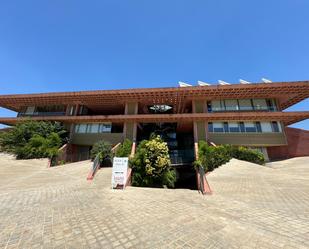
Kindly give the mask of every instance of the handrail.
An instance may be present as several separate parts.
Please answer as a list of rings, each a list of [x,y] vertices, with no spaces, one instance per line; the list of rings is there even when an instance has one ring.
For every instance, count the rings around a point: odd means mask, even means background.
[[[135,154],[136,148],[136,142],[133,142],[131,148],[131,152],[129,158],[133,158]]]
[[[64,152],[65,153],[66,153],[65,150],[68,145],[68,143],[64,144],[63,146],[58,149],[58,155],[54,156],[50,158],[49,159],[50,163],[49,161],[48,167],[55,166],[59,165],[58,164],[58,161],[61,160],[62,162],[62,160],[66,162],[66,158],[64,160],[62,157]],[[66,155],[64,156],[66,157]]]
[[[208,145],[216,147],[218,146],[213,142],[209,140],[207,140]]]
[[[87,180],[92,180],[100,165],[100,162],[99,155],[97,155],[94,160],[91,168],[89,173],[87,177]]]
[[[114,146],[111,150],[111,151],[114,155],[116,153],[118,149],[121,144],[120,142]]]

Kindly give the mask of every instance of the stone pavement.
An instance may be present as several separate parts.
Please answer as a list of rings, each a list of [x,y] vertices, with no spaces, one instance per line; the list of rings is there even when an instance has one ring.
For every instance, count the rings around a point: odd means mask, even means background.
[[[35,160],[17,161],[8,155],[0,154],[0,248],[203,248],[309,248],[309,158],[298,158],[269,164],[265,167],[235,160],[211,173],[208,180],[214,192],[212,196],[202,196],[196,191],[184,189],[173,190],[129,187],[124,191],[110,189],[111,169],[107,168],[99,170],[93,181],[85,181],[91,164],[87,161],[46,169],[47,160]]]

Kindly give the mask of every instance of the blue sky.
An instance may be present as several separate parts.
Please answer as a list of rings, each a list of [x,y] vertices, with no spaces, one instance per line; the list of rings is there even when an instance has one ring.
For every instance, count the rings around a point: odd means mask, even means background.
[[[52,0],[46,1],[0,0],[0,94],[84,90],[148,87],[177,86],[177,81],[194,82],[201,80],[208,82],[216,82],[220,79],[230,82],[237,82],[239,77],[256,83],[262,76],[277,81],[309,80],[309,23],[308,16],[309,0],[260,0],[256,1],[240,0],[228,1],[192,0],[120,1],[115,0],[105,1]],[[309,99],[289,109],[290,110],[309,110]],[[309,129],[309,119],[293,126]],[[0,116],[14,116],[14,113],[0,108]]]

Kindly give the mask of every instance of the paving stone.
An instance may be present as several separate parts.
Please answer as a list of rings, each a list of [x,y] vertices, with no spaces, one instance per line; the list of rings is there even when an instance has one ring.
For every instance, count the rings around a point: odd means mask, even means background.
[[[0,154],[0,248],[149,248],[309,248],[308,238],[309,234],[309,181],[308,158],[298,158],[269,164],[265,167],[235,160],[219,168],[207,176],[208,181],[214,192],[212,196],[203,196],[192,190],[180,189],[173,190],[130,187],[124,190],[110,190],[111,168],[100,169],[92,182],[85,181],[91,162],[80,162],[52,168],[46,168],[46,160],[16,160],[4,154]]]

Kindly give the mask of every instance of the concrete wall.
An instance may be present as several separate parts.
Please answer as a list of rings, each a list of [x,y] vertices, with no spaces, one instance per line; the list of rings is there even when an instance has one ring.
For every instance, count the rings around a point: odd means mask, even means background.
[[[112,144],[116,144],[123,141],[123,133],[74,133],[72,136],[71,144],[82,145],[86,145],[91,146],[95,143],[101,140],[104,140],[109,142]]]
[[[304,130],[300,129],[286,127],[285,129],[288,145],[284,146],[272,147],[267,148],[268,154],[270,159],[272,160],[288,158],[294,157],[305,156],[309,156],[309,131]]]
[[[254,146],[274,146],[285,145],[287,144],[286,139],[284,133],[208,133],[209,141],[213,142],[216,144],[231,144],[235,145]]]

